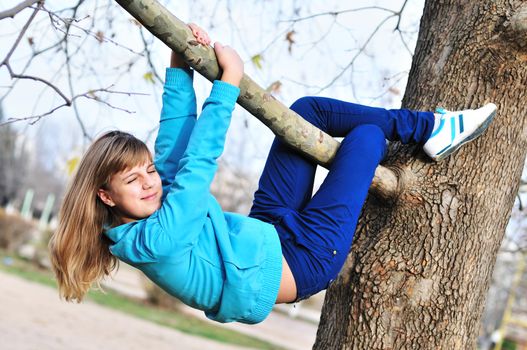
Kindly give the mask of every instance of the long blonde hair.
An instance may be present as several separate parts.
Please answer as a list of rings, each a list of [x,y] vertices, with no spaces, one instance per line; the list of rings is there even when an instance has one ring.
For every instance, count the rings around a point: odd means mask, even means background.
[[[67,300],[80,302],[94,283],[100,289],[100,281],[118,266],[118,260],[110,252],[109,247],[111,242],[103,233],[106,228],[118,225],[119,221],[110,208],[103,203],[97,195],[97,191],[101,188],[107,189],[111,176],[116,173],[140,164],[147,159],[151,159],[151,154],[147,147],[142,141],[127,133],[116,131],[106,133],[93,142],[81,160],[77,170],[67,189],[59,214],[59,224],[49,243],[51,262],[59,287],[59,294]]]

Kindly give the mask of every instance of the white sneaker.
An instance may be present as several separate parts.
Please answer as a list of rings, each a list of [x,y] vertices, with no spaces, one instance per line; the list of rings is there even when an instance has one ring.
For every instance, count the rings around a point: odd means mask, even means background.
[[[435,129],[423,147],[424,152],[435,161],[439,161],[451,154],[464,144],[476,138],[484,132],[492,120],[496,113],[497,107],[492,102],[478,109],[472,110],[456,111],[452,112],[439,109],[435,112],[441,114],[440,123]]]

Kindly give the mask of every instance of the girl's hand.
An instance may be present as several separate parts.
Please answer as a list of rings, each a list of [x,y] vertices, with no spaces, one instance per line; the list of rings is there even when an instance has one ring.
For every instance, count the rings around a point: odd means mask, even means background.
[[[231,84],[238,87],[243,76],[244,72],[244,66],[243,62],[237,52],[232,48],[228,46],[223,46],[221,43],[217,42],[214,45],[215,53],[220,67],[223,71],[221,79],[223,81]]]
[[[206,31],[205,31],[200,27],[194,23],[189,23],[188,26],[191,30],[195,38],[201,45],[206,45],[204,46],[210,45],[211,40],[210,39]]]
[[[188,26],[192,32],[197,42],[202,45],[210,45],[211,40],[208,35],[204,30],[194,23],[190,23]],[[171,57],[170,67],[175,68],[189,68],[189,67],[181,56],[181,55],[173,51],[172,50]]]

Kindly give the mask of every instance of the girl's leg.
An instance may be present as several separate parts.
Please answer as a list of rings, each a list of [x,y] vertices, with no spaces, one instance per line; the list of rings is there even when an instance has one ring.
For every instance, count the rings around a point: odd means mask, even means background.
[[[319,247],[308,244],[302,237],[309,237],[312,232],[319,232],[316,226],[309,226],[310,215],[299,215],[311,198],[316,164],[301,155],[278,139],[274,140],[256,192],[250,216],[274,224],[281,239],[283,254],[294,275],[295,280],[301,293],[300,298],[312,293],[305,288],[320,289],[328,284],[327,279],[315,277],[327,272],[325,264],[319,265],[317,258],[327,258],[328,254],[327,244]],[[377,125],[377,140],[371,152],[376,153],[384,153],[385,137],[392,139],[400,139],[408,141],[413,138],[419,141],[431,132],[434,116],[430,113],[417,114],[410,111],[390,111],[357,105],[336,100],[317,98],[301,98],[290,107],[313,125],[334,136],[344,136],[359,125],[369,122]],[[332,265],[336,275],[342,264],[346,253],[339,249],[340,253],[336,255],[337,263]],[[340,157],[348,153],[347,148],[355,143],[345,140],[339,149]],[[372,179],[366,176],[364,181],[359,185],[366,193]],[[374,170],[382,156],[367,157],[374,162],[369,168]],[[343,250],[349,249],[353,231],[347,235],[349,241],[338,245],[348,247]],[[341,171],[331,171],[333,177]],[[358,163],[357,169],[365,169]],[[351,221],[356,222],[358,214]],[[335,163],[332,168],[340,168]],[[327,216],[325,222],[332,221]],[[364,200],[359,199],[360,207]],[[305,282],[311,278],[316,281]],[[331,254],[331,261],[335,259]],[[321,218],[318,223],[324,222]],[[326,232],[329,237],[331,232]],[[316,212],[312,218],[316,218]],[[353,133],[349,138],[353,138]]]
[[[425,112],[413,111],[406,109],[386,109],[366,106],[329,98],[319,97],[303,97],[296,101],[290,108],[322,130],[335,137],[345,137],[355,126],[366,124],[377,125],[383,132],[385,138],[391,141],[401,141],[404,143],[424,143],[430,135],[434,127],[435,118],[433,112]]]
[[[386,150],[385,134],[377,125],[366,124],[355,127],[344,139],[327,176],[320,188],[301,212],[289,215],[284,218],[277,229],[286,233],[282,245],[284,255],[295,278],[299,298],[303,299],[327,287],[339,272],[349,252],[358,219],[376,169]]]
[[[334,137],[344,137],[354,128],[359,125],[370,124],[378,126],[384,132],[384,137],[390,140],[400,140],[405,143],[424,143],[431,133],[434,125],[434,114],[430,112],[417,112],[403,109],[399,110],[388,110],[381,108],[369,107],[333,99],[320,97],[303,97],[291,105],[291,109],[296,112],[309,122]],[[269,222],[275,223],[292,210],[300,211],[311,197],[316,167],[315,163],[307,159],[276,138],[272,146],[259,183],[259,188],[256,192],[250,216]]]
[[[310,199],[312,192],[316,167],[315,163],[301,155],[277,138],[275,138],[270,150],[264,169],[260,178],[258,190],[255,192],[253,205],[249,216],[274,224],[279,222],[282,218],[291,212],[301,210]]]

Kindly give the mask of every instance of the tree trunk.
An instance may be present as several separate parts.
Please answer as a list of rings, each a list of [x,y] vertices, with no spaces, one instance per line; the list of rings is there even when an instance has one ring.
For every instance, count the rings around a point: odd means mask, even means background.
[[[398,145],[392,146],[386,163],[410,174],[396,202],[388,205],[372,197],[367,200],[356,233],[354,245],[347,262],[336,282],[328,289],[314,349],[474,349],[485,299],[497,253],[504,234],[518,187],[527,148],[527,20],[527,2],[519,0],[483,0],[477,1],[427,0],[425,7],[408,85],[403,103],[407,108],[426,109],[440,106],[450,109],[479,106],[491,101],[498,105],[498,115],[484,135],[441,163],[435,164],[416,154],[415,148]]]

